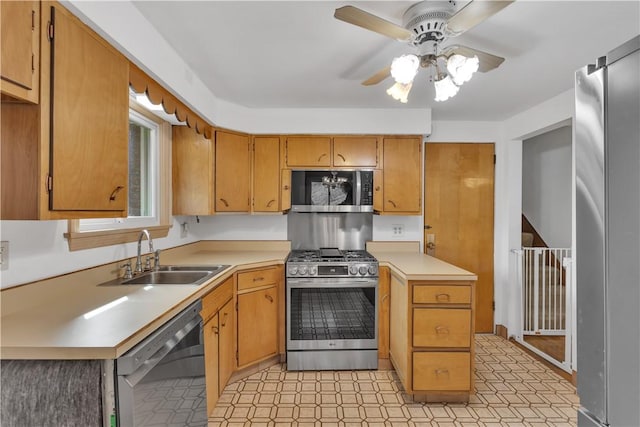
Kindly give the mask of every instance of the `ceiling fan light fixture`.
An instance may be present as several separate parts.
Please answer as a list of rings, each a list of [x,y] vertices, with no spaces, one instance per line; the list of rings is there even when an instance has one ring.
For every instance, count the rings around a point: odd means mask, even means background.
[[[400,101],[402,103],[407,103],[408,99],[408,95],[410,91],[412,86],[412,81],[406,84],[397,82],[386,91],[388,95],[389,95],[396,100]]]
[[[447,70],[453,81],[458,87],[471,79],[473,74],[478,71],[479,65],[479,60],[476,54],[470,58],[458,54],[454,54],[447,59]]]
[[[412,83],[418,71],[420,64],[420,60],[415,54],[408,54],[406,55],[402,55],[393,59],[390,71],[392,76],[397,83],[404,84],[406,85]]]
[[[459,88],[453,81],[449,75],[444,75],[446,76],[439,80],[435,80],[434,83],[436,94],[435,101],[439,102],[444,101],[456,95],[459,90]]]

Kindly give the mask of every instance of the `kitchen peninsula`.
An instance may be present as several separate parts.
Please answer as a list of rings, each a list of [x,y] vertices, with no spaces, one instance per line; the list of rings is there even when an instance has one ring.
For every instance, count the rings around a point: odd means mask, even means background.
[[[228,283],[233,283],[232,301],[236,302],[245,290],[238,288],[239,275],[263,271],[283,265],[290,248],[289,241],[202,241],[162,251],[161,264],[188,265],[228,264],[232,266],[209,281],[197,286],[172,285],[158,286],[146,290],[140,285],[98,286],[118,275],[118,266],[122,261],[4,290],[1,294],[2,317],[1,322],[2,344],[0,349],[4,367],[8,360],[51,360],[102,361],[103,369],[134,346],[185,308]],[[473,347],[473,299],[475,275],[444,262],[417,252],[417,241],[410,252],[397,252],[396,247],[373,243],[370,247],[390,279],[390,295],[380,291],[380,298],[391,304],[387,324],[381,315],[379,333],[390,338],[391,359],[407,391],[419,399],[464,400],[473,389],[472,373]],[[233,379],[279,361],[284,353],[284,276],[281,269],[277,290],[278,315],[275,323],[267,327],[277,329],[277,352],[240,365],[233,359]],[[233,314],[234,348],[238,352],[238,343],[247,329],[239,325],[241,314]],[[124,302],[89,319],[82,317],[88,312],[125,296]],[[34,379],[32,387],[50,387],[42,378]],[[433,314],[444,314],[445,323],[429,320]],[[3,411],[12,409],[3,393]],[[440,360],[453,364],[439,367]],[[431,377],[419,373],[433,371]],[[3,378],[11,373],[3,370]],[[105,417],[111,415],[106,408]]]

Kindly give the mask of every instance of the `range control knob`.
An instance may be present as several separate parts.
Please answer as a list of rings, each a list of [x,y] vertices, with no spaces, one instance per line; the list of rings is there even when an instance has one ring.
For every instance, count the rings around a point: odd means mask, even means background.
[[[309,269],[309,275],[317,275],[317,266],[311,266]]]
[[[358,267],[355,265],[351,265],[349,268],[349,273],[352,275],[356,275],[358,272]]]
[[[377,273],[377,269],[375,265],[371,265],[370,267],[369,265],[368,271],[370,275],[375,275]]]
[[[364,275],[367,274],[368,269],[366,265],[365,267],[364,265],[359,267],[359,271],[360,275]]]
[[[298,272],[298,267],[294,265],[290,266],[289,265],[288,272],[291,275],[296,275]]]
[[[299,274],[302,275],[306,275],[307,273],[307,266],[301,266],[299,269]]]

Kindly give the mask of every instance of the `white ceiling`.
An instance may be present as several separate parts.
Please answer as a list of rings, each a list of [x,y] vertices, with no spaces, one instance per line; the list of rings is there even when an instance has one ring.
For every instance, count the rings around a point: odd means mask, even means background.
[[[218,98],[253,108],[431,108],[435,120],[503,120],[572,88],[574,71],[640,33],[640,1],[563,1],[519,0],[448,44],[461,44],[505,57],[506,61],[497,69],[485,74],[477,73],[452,100],[435,103],[433,85],[428,82],[429,70],[422,69],[415,82],[407,104],[400,104],[384,93],[392,82],[390,78],[377,86],[361,87],[360,82],[389,64],[393,57],[414,51],[410,46],[335,19],[333,15],[335,8],[350,4],[401,25],[403,12],[415,2],[408,1],[139,1],[133,3]],[[458,1],[457,7],[463,6],[467,1]]]

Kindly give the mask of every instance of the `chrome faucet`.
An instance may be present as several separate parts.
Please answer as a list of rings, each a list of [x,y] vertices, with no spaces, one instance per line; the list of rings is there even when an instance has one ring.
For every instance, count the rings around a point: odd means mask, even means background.
[[[142,229],[138,238],[137,255],[135,268],[133,274],[139,274],[143,272],[143,267],[141,253],[141,249],[142,237],[145,235],[148,241],[149,251],[154,254],[153,242],[147,229]]]

